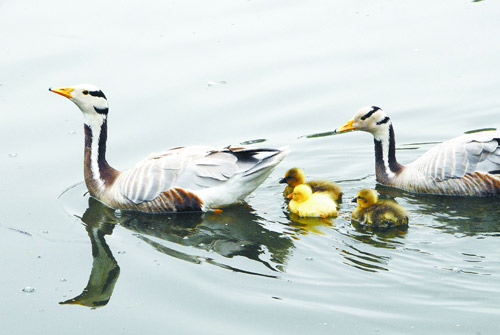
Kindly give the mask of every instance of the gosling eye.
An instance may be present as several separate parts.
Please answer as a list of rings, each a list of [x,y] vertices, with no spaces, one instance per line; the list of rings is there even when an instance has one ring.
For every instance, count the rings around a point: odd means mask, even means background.
[[[84,90],[82,93],[85,95],[88,95],[89,93],[89,91],[88,90]]]

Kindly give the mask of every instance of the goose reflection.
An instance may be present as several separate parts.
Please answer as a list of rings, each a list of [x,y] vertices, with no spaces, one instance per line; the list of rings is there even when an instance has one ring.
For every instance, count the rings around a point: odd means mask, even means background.
[[[264,219],[254,213],[253,209],[247,203],[239,206],[227,208],[221,213],[206,212],[184,213],[165,215],[138,213],[124,213],[116,220],[124,227],[134,232],[136,237],[150,245],[157,250],[170,256],[194,263],[206,262],[235,271],[269,277],[277,277],[269,274],[251,272],[218,262],[211,258],[201,256],[191,255],[178,251],[164,243],[165,241],[180,245],[214,252],[226,258],[233,258],[237,256],[242,256],[250,260],[257,262],[273,272],[279,272],[284,271],[284,266],[293,244],[292,240],[287,236],[277,232],[271,231],[262,226]],[[112,210],[98,203],[102,210],[114,213]]]
[[[136,237],[163,254],[195,264],[206,262],[225,269],[242,273],[273,278],[278,278],[278,273],[284,271],[284,267],[294,241],[288,236],[268,230],[260,224],[265,220],[255,214],[251,206],[245,205],[228,208],[221,213],[208,213],[194,212],[171,214],[152,214],[132,212],[120,212],[107,207],[94,199],[89,197],[89,206],[81,218],[85,226],[92,245],[93,264],[88,284],[81,294],[59,304],[77,304],[90,307],[98,307],[106,305],[109,301],[120,272],[120,269],[104,237],[111,234],[117,224],[133,232]],[[241,256],[262,265],[266,270],[256,272],[218,261],[210,257],[196,255],[176,250],[175,245],[186,246],[207,251],[212,251],[226,258]]]
[[[105,240],[105,235],[111,235],[115,226],[106,216],[102,216],[99,212],[91,211],[89,207],[84,214],[81,219],[84,224],[92,245],[92,254],[93,260],[91,273],[87,285],[81,294],[73,298],[59,303],[64,305],[69,304],[77,304],[89,307],[100,307],[106,305],[110,299],[115,285],[119,277],[120,269],[108,245]],[[95,201],[93,198],[90,202]]]

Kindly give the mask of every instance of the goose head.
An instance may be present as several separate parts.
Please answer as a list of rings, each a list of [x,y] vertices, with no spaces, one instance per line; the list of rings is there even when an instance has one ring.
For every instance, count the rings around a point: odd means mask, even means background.
[[[362,208],[367,208],[371,206],[377,202],[378,200],[378,196],[375,190],[369,189],[363,189],[357,193],[357,196],[351,201],[353,202],[357,202],[358,205]]]
[[[353,130],[359,130],[371,133],[376,139],[380,139],[384,137],[387,133],[391,123],[390,119],[387,115],[381,108],[374,106],[371,106],[362,108],[354,115],[352,119],[347,122],[334,131],[337,133]]]
[[[295,201],[300,203],[306,201],[312,194],[312,190],[309,186],[305,184],[301,184],[301,185],[296,186],[291,194],[286,197],[292,199]]]
[[[305,183],[305,174],[303,170],[299,168],[290,168],[286,173],[284,178],[279,181],[279,183],[285,183],[288,185],[293,188],[294,187],[301,184]]]
[[[49,88],[50,91],[63,96],[67,98],[77,105],[84,115],[84,119],[86,124],[92,127],[102,125],[108,114],[108,102],[103,92],[96,86],[89,84],[82,84],[70,87],[57,87]]]

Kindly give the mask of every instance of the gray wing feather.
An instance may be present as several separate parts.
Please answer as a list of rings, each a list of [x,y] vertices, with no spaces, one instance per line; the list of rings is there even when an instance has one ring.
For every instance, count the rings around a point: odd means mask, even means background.
[[[135,203],[153,200],[163,192],[173,188],[182,188],[194,191],[221,185],[237,174],[245,174],[255,169],[260,170],[259,165],[269,167],[269,158],[282,151],[269,149],[233,148],[229,147],[218,150],[207,147],[188,147],[169,150],[150,157],[140,162],[130,170],[123,172],[119,182],[120,191],[124,197]],[[261,151],[263,154],[262,158],[255,158]],[[273,160],[273,165],[278,164]]]
[[[469,173],[476,171],[481,171],[486,172],[491,171],[500,170],[500,131],[486,131],[484,132],[463,135],[437,145],[425,153],[415,161],[408,165],[419,170],[425,174],[437,180],[442,180],[450,178],[460,178]]]
[[[222,152],[217,153],[209,155],[198,160],[194,163],[194,168],[197,176],[207,178],[211,178],[222,181],[226,181],[239,171],[241,168],[236,164],[237,158],[230,154]]]
[[[488,156],[487,159],[487,160],[493,164],[500,166],[500,147],[498,148],[497,148],[493,154]]]

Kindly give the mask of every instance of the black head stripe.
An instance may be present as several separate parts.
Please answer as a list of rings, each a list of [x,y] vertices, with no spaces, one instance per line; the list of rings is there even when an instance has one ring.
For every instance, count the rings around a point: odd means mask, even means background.
[[[372,115],[377,111],[381,109],[380,108],[376,106],[372,106],[372,109],[366,114],[361,117],[361,120],[364,120],[368,118]]]
[[[94,109],[98,114],[102,114],[107,115],[108,113],[108,109],[107,107],[103,108],[99,108],[95,106],[94,105]]]
[[[387,115],[385,118],[381,120],[376,123],[377,125],[381,125],[386,123],[390,121],[390,119]]]
[[[102,91],[100,90],[96,91],[89,91],[89,94],[96,97],[101,97],[105,99],[106,99],[106,97]]]

